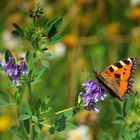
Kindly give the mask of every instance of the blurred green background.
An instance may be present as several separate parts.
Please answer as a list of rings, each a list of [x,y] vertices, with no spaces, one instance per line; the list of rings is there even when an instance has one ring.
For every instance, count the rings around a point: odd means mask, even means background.
[[[57,17],[63,17],[63,24],[59,32],[62,37],[62,41],[48,48],[52,53],[52,57],[50,60],[50,68],[44,73],[42,82],[35,86],[33,90],[35,96],[50,96],[50,105],[57,111],[76,105],[78,93],[82,90],[81,84],[85,81],[94,77],[92,75],[93,65],[98,72],[106,66],[119,60],[130,56],[134,56],[140,59],[140,0],[65,0],[40,0],[39,2],[43,7],[45,11],[44,17],[52,18]],[[101,113],[97,114],[93,112],[81,111],[78,113],[74,119],[75,124],[79,127],[77,129],[69,132],[60,133],[49,137],[48,140],[98,140],[102,140],[104,133],[107,133],[118,140],[118,136],[120,127],[118,124],[114,124],[113,121],[115,114],[114,108],[111,104],[113,99],[115,98],[109,97],[100,105],[102,109]],[[33,4],[34,1],[30,0],[3,0],[0,4],[1,13],[0,14],[0,59],[3,60],[3,54],[6,48],[11,50],[14,55],[24,55],[27,48],[31,47],[29,43],[18,38],[14,38],[11,33],[13,29],[12,23],[14,22],[23,26],[31,22],[29,16],[29,10]],[[15,135],[14,137],[8,129],[12,125],[18,122],[16,112],[14,107],[0,107],[0,140],[19,140]],[[0,89],[4,89],[9,95],[16,89],[7,87],[10,82],[11,81],[2,74],[0,75]],[[135,82],[133,88],[134,92],[140,89],[140,75],[138,69],[135,78]],[[48,128],[43,128],[42,134],[46,132]]]

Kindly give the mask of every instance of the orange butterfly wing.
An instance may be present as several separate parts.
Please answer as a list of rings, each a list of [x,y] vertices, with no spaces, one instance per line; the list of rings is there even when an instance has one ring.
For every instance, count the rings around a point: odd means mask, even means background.
[[[100,73],[99,74],[98,76],[100,77],[99,79],[114,92],[119,99],[122,100],[123,98],[126,94],[127,93],[131,92],[133,74],[134,74],[137,66],[137,59],[135,57],[131,57],[126,59],[125,59],[113,64],[113,65],[110,66],[106,68]]]

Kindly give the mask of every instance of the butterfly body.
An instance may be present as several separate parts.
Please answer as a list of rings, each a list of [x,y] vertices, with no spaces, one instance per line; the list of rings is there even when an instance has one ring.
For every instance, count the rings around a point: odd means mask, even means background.
[[[122,60],[107,67],[102,71],[98,73],[99,72],[93,71],[93,72],[100,85],[113,96],[118,98],[122,101],[126,94],[131,92],[131,89],[133,81],[133,76],[135,72],[137,65],[137,59],[134,57],[129,57],[129,58]]]

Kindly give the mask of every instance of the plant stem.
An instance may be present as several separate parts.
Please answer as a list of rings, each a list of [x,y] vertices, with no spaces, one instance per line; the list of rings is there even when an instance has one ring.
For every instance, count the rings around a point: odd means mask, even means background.
[[[32,124],[33,124],[31,118],[30,120],[30,140],[35,140],[34,135],[34,128]]]
[[[27,132],[22,121],[20,119],[19,121],[20,125],[25,138],[28,139],[29,137]],[[19,106],[19,104],[16,108],[17,109],[18,119],[20,115]]]
[[[18,94],[20,94],[21,97],[19,101],[15,101],[16,103],[16,107],[18,118],[19,118],[21,114],[20,115],[20,110],[19,110],[21,102],[23,96],[24,88],[25,90],[25,85],[26,84],[22,85],[21,89],[20,87],[17,88]],[[27,132],[23,122],[22,120],[19,120],[20,128],[21,126],[22,134],[24,135],[25,139],[29,139],[29,137],[28,132]]]
[[[76,109],[80,109],[80,106],[74,106],[76,107],[71,107],[57,112],[56,111],[55,115],[58,115],[65,112]]]
[[[31,107],[32,110],[32,99],[31,86],[30,82],[27,82],[28,90],[28,101]]]
[[[28,90],[28,101],[32,111],[33,113],[33,107],[32,109],[33,102],[32,98],[33,100],[32,96],[31,83],[29,82],[27,82]],[[32,118],[30,118],[30,140],[35,140],[34,132],[34,128]]]

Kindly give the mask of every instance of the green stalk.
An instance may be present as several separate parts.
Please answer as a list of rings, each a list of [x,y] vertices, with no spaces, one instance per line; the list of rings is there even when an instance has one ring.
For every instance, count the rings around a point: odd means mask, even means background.
[[[32,96],[31,83],[29,82],[27,82],[28,90],[28,101],[31,108],[32,111],[33,109],[32,107],[33,103],[33,102],[32,98],[33,100]],[[34,129],[32,118],[30,118],[30,140],[35,140]]]
[[[24,126],[24,124],[22,120],[19,120],[19,123],[22,131],[25,138],[28,139],[29,137],[27,132]],[[21,100],[20,101],[16,101],[16,107],[18,118],[20,117],[20,110],[19,109],[20,105],[21,101],[20,103]],[[22,89],[21,88],[17,88],[18,92],[21,96],[21,98],[22,100],[23,93],[25,88],[25,84],[24,86],[23,84]]]
[[[28,87],[28,101],[31,107],[32,110],[32,105],[33,103],[32,99],[32,95],[31,91],[32,93],[31,89],[31,85],[28,81],[27,85]]]
[[[68,111],[76,109],[80,109],[80,106],[74,106],[76,107],[71,107],[57,112],[56,111],[55,115],[58,115]]]
[[[19,120],[20,125],[25,138],[28,139],[29,137],[27,132],[24,126],[23,121]],[[17,111],[18,117],[19,119],[20,115],[19,106],[16,107]]]

